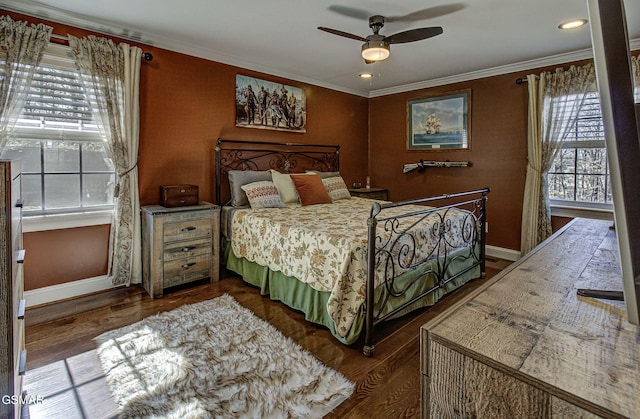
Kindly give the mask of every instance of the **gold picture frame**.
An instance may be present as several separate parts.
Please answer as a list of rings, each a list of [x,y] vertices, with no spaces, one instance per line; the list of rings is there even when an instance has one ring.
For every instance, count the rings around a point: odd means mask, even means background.
[[[279,83],[264,80],[244,75],[236,74],[236,127],[242,127],[275,130],[302,133],[306,133],[306,97],[304,89]]]
[[[470,134],[471,110],[471,88],[458,91],[411,100],[407,104],[407,113],[408,117],[407,128],[407,150],[412,151],[431,151],[470,150],[471,138]]]

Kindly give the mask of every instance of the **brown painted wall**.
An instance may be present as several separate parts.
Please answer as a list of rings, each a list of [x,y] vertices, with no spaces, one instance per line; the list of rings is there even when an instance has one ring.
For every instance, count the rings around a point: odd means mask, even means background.
[[[402,200],[426,196],[491,187],[488,203],[488,214],[489,230],[487,238],[489,244],[510,249],[519,249],[520,224],[526,167],[526,119],[527,85],[515,85],[515,75],[503,75],[462,83],[370,99],[370,171],[373,186],[389,188],[391,200]],[[407,101],[456,91],[471,88],[471,107],[470,150],[461,151],[407,151]],[[443,161],[470,161],[472,166],[464,168],[427,168],[423,174],[415,171],[406,174],[402,173],[403,164],[417,162],[421,159]]]
[[[141,108],[139,174],[142,205],[158,203],[158,185],[174,183],[199,184],[201,200],[214,200],[212,149],[218,137],[233,139],[253,139],[341,145],[341,172],[349,185],[370,175],[373,186],[387,188],[392,201],[486,187],[491,187],[488,212],[489,231],[487,238],[490,245],[517,250],[520,246],[520,225],[526,168],[527,84],[515,85],[516,78],[558,67],[552,66],[528,71],[524,73],[503,75],[369,99],[242,69],[149,46],[138,45],[155,56],[152,62],[143,62],[141,72],[140,104]],[[306,90],[308,118],[306,135],[235,127],[235,77],[237,73],[302,87]],[[467,151],[407,152],[407,101],[471,88],[471,149]],[[421,160],[471,161],[472,166],[465,168],[428,168],[425,173],[402,174],[402,165]],[[50,262],[49,253],[44,250],[29,263],[36,265],[26,271],[26,288],[31,289],[44,284]],[[93,242],[106,242],[108,231],[92,229],[79,229]],[[44,21],[54,27],[54,33],[82,36],[86,31]],[[92,276],[105,274],[103,255],[98,251],[93,259]],[[68,281],[74,276],[62,268],[69,265],[62,264],[56,283]],[[27,234],[29,242],[46,241],[47,232]],[[38,23],[39,19],[8,13],[17,19]],[[73,256],[70,252],[66,257],[71,264]],[[61,230],[56,235],[68,234]],[[585,61],[574,63],[581,66]]]
[[[214,201],[212,174],[214,169],[213,148],[218,137],[248,140],[255,139],[276,141],[341,145],[341,172],[348,184],[365,176],[366,170],[367,137],[367,99],[315,86],[303,84],[222,64],[162,50],[157,52],[153,51],[154,61],[143,65],[141,93],[140,180],[141,205],[157,203],[159,184],[190,183],[199,185],[201,199]],[[235,127],[235,78],[238,73],[304,88],[307,102],[307,133],[301,134],[259,129]]]
[[[487,219],[489,226],[487,237],[487,244],[507,249],[520,250],[521,219],[527,160],[527,124],[528,100],[527,83],[515,84],[516,79],[531,74],[539,74],[543,71],[552,71],[560,66],[567,69],[572,65],[585,65],[589,60],[581,61],[529,70],[525,72],[507,74],[370,99],[370,137],[369,170],[374,186],[389,188],[391,200],[400,200],[487,187],[491,188],[488,202]],[[459,151],[407,151],[407,101],[415,99],[444,94],[465,89],[471,89],[471,150]],[[471,167],[464,168],[428,168],[422,175],[416,171],[402,175],[403,163],[417,163],[420,159],[431,160],[470,161]]]
[[[106,275],[108,267],[108,242],[110,225],[98,225],[96,226],[26,233],[23,238],[26,251],[24,268],[25,289],[30,290],[72,281]]]
[[[141,63],[140,116],[139,180],[142,205],[158,203],[158,189],[161,184],[191,183],[199,186],[201,200],[214,201],[212,149],[218,137],[233,139],[256,139],[289,142],[331,144],[341,144],[341,172],[348,184],[366,177],[368,138],[368,99],[255,72],[144,45],[138,45],[146,52],[153,53],[154,61]],[[83,278],[106,274],[103,245],[108,242],[108,228],[98,227],[27,233],[24,240],[30,256],[25,266],[25,289],[31,289],[67,282],[78,279],[78,264],[82,265]],[[307,101],[307,133],[301,134],[235,127],[235,77],[237,73],[304,88]],[[82,36],[90,32],[10,12],[1,12],[11,15],[13,19],[52,25],[56,34]],[[95,250],[92,255],[85,253],[87,248]],[[83,253],[77,253],[84,242]],[[97,242],[97,246],[85,244]],[[117,42],[122,41],[112,37]]]

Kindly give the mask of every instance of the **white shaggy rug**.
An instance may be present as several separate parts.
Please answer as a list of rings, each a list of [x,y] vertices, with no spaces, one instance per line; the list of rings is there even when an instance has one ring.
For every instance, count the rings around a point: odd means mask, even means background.
[[[323,416],[349,397],[355,386],[334,369],[327,367],[268,323],[255,316],[227,294],[217,298],[185,306],[147,318],[137,323],[104,334],[96,338],[99,345],[98,354],[114,397],[121,408],[121,417],[201,418],[214,417],[282,418],[295,417],[314,418]]]

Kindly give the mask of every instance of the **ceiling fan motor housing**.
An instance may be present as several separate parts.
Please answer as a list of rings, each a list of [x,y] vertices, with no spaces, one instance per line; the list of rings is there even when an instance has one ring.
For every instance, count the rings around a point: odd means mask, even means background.
[[[384,26],[385,19],[383,16],[379,15],[374,15],[370,17],[369,18],[369,26],[373,31],[375,35],[378,35],[379,30]]]

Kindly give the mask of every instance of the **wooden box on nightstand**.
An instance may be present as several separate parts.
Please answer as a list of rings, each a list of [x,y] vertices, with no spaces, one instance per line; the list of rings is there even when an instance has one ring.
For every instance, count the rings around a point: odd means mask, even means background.
[[[169,208],[157,205],[142,206],[142,219],[143,285],[146,291],[154,298],[161,297],[166,288],[184,284],[207,278],[214,282],[219,280],[219,231],[220,207],[203,201],[200,205]]]

